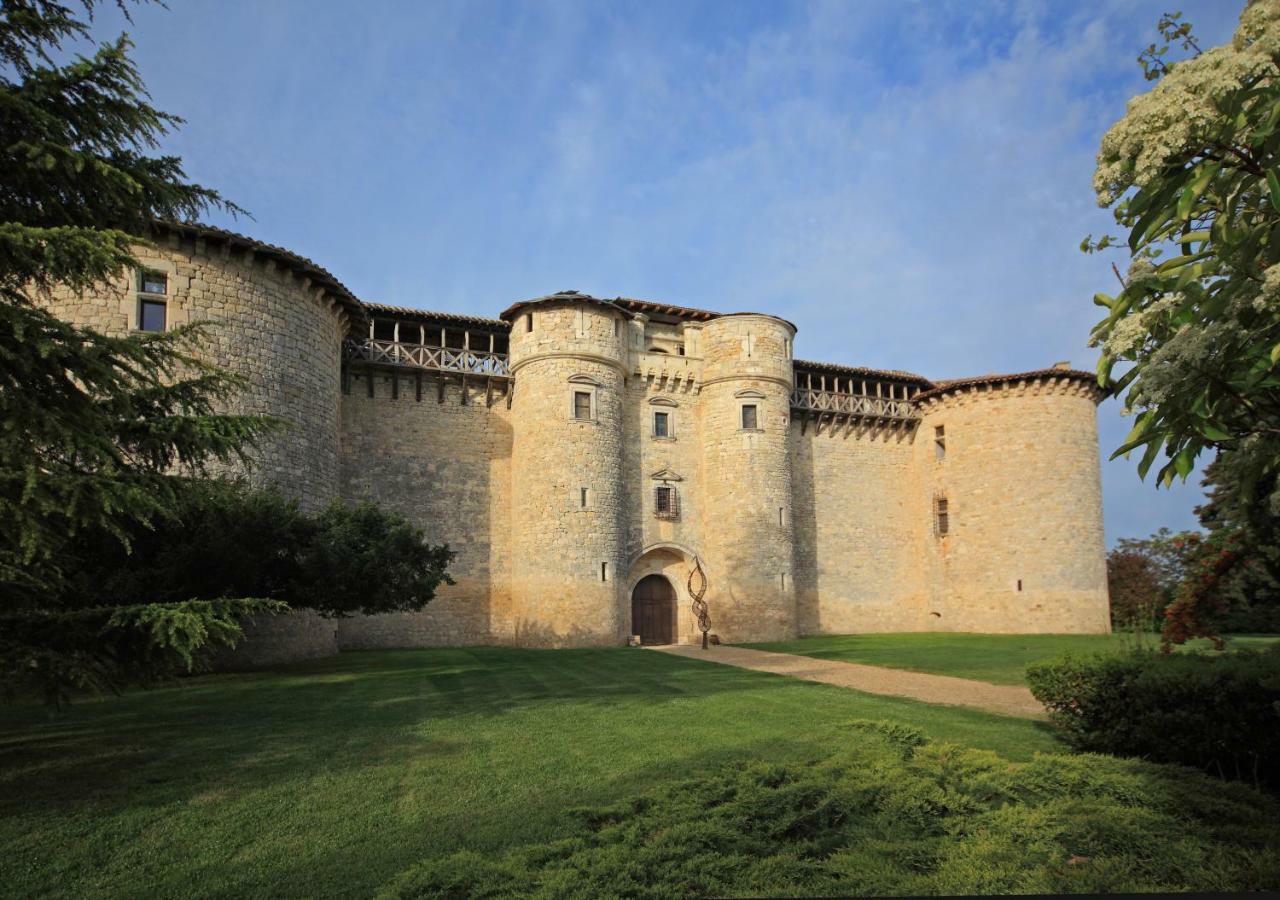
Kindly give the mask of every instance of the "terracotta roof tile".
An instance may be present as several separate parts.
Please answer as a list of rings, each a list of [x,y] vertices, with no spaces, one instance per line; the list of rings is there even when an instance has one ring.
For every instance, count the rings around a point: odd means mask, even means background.
[[[886,378],[913,382],[930,388],[934,387],[936,383],[922,376],[912,373],[899,370],[881,370],[869,368],[801,360],[797,359],[792,362],[796,369],[802,369],[826,372],[833,372],[837,374],[863,376],[877,378]]]
[[[332,274],[314,261],[281,247],[221,228],[204,224],[164,221],[155,223],[155,231],[173,233],[240,246],[271,257],[288,267],[302,273],[335,296],[355,319],[363,322],[366,316],[364,305],[347,287]]]
[[[1096,388],[1099,399],[1104,395],[1102,389],[1097,387],[1097,379],[1095,374],[1081,370],[1061,368],[1049,368],[1018,373],[1004,374],[991,374],[965,378],[936,381],[934,388],[916,395],[912,401],[920,401],[943,395],[957,389],[988,384],[1005,384],[1017,381],[1051,378],[1058,378],[1091,384]]]
[[[470,325],[495,331],[509,331],[510,323],[499,319],[443,312],[439,312],[416,308],[405,307],[364,301],[364,305],[369,312],[376,315],[380,314],[425,320],[456,323],[462,325]]]

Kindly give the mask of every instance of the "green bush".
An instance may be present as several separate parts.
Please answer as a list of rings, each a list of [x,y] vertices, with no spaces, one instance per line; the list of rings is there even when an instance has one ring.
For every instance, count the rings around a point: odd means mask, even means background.
[[[1134,653],[1073,658],[1030,666],[1026,675],[1032,692],[1045,705],[1070,744],[1078,749],[1194,766],[1217,776],[1279,786],[1280,780],[1280,648],[1261,652],[1242,651],[1223,655]]]
[[[309,608],[327,616],[421,610],[441,583],[452,583],[446,569],[455,554],[446,547],[427,544],[423,532],[401,516],[368,503],[351,505],[335,502],[314,516],[301,511],[297,503],[269,490],[251,490],[233,482],[191,482],[180,496],[175,512],[154,529],[138,528],[128,535],[128,548],[110,533],[85,534],[72,544],[69,571],[73,571],[67,603],[80,606],[143,602],[175,602],[247,597],[281,600],[296,608]]]
[[[1216,890],[1243,891],[1280,887],[1280,838],[1275,801],[1241,784],[1224,784],[1189,770],[1100,756],[1038,756],[1028,764],[1009,763],[992,752],[931,744],[918,733],[895,724],[858,722],[846,753],[809,765],[737,764],[600,809],[577,810],[571,832],[563,839],[488,857],[469,850],[422,861],[383,889],[383,897],[489,897],[856,896],[898,894],[969,894]]]

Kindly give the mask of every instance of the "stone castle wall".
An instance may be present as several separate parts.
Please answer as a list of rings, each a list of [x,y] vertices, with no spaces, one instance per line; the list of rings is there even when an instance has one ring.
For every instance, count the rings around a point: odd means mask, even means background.
[[[168,319],[170,326],[206,321],[206,341],[199,355],[216,365],[246,378],[246,386],[228,411],[239,413],[272,415],[289,423],[286,431],[266,437],[247,476],[251,482],[278,487],[285,495],[299,498],[306,508],[316,508],[337,497],[341,339],[347,320],[339,305],[266,257],[212,242],[172,239],[162,247],[137,247],[137,254],[145,267],[169,276]],[[62,289],[47,301],[50,308],[62,318],[112,334],[123,334],[138,328],[138,274],[133,271],[103,291],[81,296]]]
[[[288,424],[284,431],[267,436],[253,455],[254,463],[247,471],[237,466],[219,472],[244,477],[253,484],[278,488],[284,495],[298,498],[304,507],[313,510],[338,497],[338,420],[342,336],[346,328],[346,313],[324,292],[265,256],[214,241],[179,239],[175,234],[160,245],[134,248],[144,268],[165,274],[168,283],[167,322],[170,327],[199,322],[208,323],[200,357],[245,379],[245,386],[227,412],[274,416]],[[234,650],[221,650],[212,663],[221,670],[253,668],[336,653],[333,623],[307,611],[260,617],[244,624],[245,636]],[[110,334],[124,334],[139,328],[139,272],[129,272],[105,289],[81,295],[63,288],[44,300],[49,308],[63,319]]]
[[[912,631],[932,628],[925,602],[925,576],[920,564],[922,539],[928,528],[929,511],[916,501],[915,437],[912,428],[853,422],[795,423],[790,427],[794,508],[797,623],[801,634],[834,634],[877,631]]]
[[[714,614],[716,632],[726,641],[768,640],[795,636],[796,628],[791,457],[789,451],[790,397],[794,380],[789,350],[795,331],[790,324],[769,316],[733,315],[712,320],[702,329],[704,359],[701,407],[702,479],[707,513],[717,525],[705,531],[703,547],[709,570],[716,573],[706,596]],[[757,413],[756,428],[744,426],[743,406],[755,406]]]
[[[487,392],[484,382],[469,384],[465,399],[460,379],[445,379],[425,378],[421,382],[410,372],[366,370],[350,374],[348,391],[342,398],[341,497],[352,502],[368,500],[400,513],[423,529],[432,544],[446,543],[457,554],[449,572],[457,584],[443,587],[422,612],[350,617],[338,621],[338,643],[344,649],[480,644],[511,631],[511,550],[510,543],[512,426],[504,392]]]
[[[1099,457],[1094,388],[1077,380],[1047,377],[1013,383],[976,386],[950,393],[927,403],[915,447],[916,467],[920,474],[917,507],[929,515],[939,497],[947,498],[950,527],[946,537],[930,533],[923,542],[925,572],[935,630],[995,632],[1105,632],[1110,629],[1103,535]],[[938,424],[945,428],[946,456],[939,461],[932,441]]]
[[[322,291],[259,254],[175,237],[165,249],[144,251],[145,264],[170,276],[170,322],[210,321],[209,359],[248,380],[236,410],[280,416],[295,426],[268,443],[252,476],[316,507],[332,499],[373,501],[403,514],[458,553],[450,574],[455,578],[422,613],[326,620],[307,614],[264,622],[224,665],[249,666],[349,649],[497,643],[550,646],[621,643],[631,631],[631,590],[645,574],[663,574],[676,591],[678,640],[698,639],[685,582],[696,556],[707,570],[713,630],[727,641],[779,639],[801,634],[923,630],[1010,632],[1107,631],[1108,621],[1094,389],[1077,377],[1045,375],[929,391],[913,426],[819,417],[792,421],[794,327],[772,316],[745,314],[656,322],[600,300],[560,296],[518,305],[510,310],[510,371],[496,390],[478,376],[464,390],[459,376],[352,363],[342,384],[341,339],[349,324],[344,309]],[[121,333],[137,326],[137,287],[130,276],[103,296],[57,295],[50,301],[60,316]],[[679,515],[655,516],[655,487],[675,488]],[[590,392],[593,412],[585,422],[574,417],[573,392]],[[936,501],[948,500],[949,534],[936,533]],[[654,435],[654,412],[666,412],[671,433]],[[743,405],[758,407],[757,428],[743,428]],[[936,459],[934,433],[945,427],[946,457]]]
[[[511,412],[513,498],[511,528],[513,568],[511,630],[500,635],[522,645],[551,646],[621,643],[627,626],[623,616],[621,579],[625,556],[625,500],[621,467],[625,411],[625,325],[620,311],[582,303],[541,304],[516,318],[510,337],[510,364],[516,383]],[[575,418],[574,393],[588,394],[591,413],[585,418]]]

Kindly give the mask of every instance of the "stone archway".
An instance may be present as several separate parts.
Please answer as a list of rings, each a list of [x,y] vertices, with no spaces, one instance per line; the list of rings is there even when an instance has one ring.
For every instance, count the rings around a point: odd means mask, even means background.
[[[677,636],[676,592],[671,582],[662,574],[649,574],[639,580],[632,591],[631,610],[632,634],[639,635],[643,645],[662,645],[676,643]]]

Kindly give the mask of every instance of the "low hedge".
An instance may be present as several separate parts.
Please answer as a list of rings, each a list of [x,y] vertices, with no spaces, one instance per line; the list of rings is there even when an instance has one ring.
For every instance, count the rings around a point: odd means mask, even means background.
[[[1026,674],[1033,694],[1044,703],[1068,742],[1077,749],[1193,766],[1223,778],[1244,780],[1259,786],[1280,787],[1280,647],[1264,651],[1242,651],[1221,655],[1143,652],[1071,658],[1030,666]]]
[[[739,762],[661,786],[606,807],[575,810],[562,838],[490,854],[468,849],[426,858],[384,887],[381,898],[467,897],[512,898],[961,895],[1216,891],[1256,891],[1280,888],[1280,808],[1275,800],[1242,784],[1226,784],[1190,770],[1096,755],[1038,755],[1029,763],[1012,763],[989,751],[933,744],[918,732],[894,723],[849,722],[846,750],[809,765]]]

